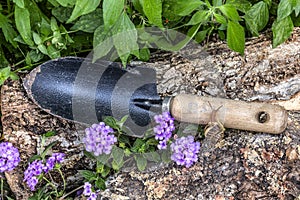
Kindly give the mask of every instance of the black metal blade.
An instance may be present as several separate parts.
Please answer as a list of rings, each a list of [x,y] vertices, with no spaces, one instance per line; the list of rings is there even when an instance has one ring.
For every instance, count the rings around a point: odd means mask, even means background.
[[[86,124],[92,124],[103,120],[104,116],[112,116],[119,120],[126,115],[130,116],[125,124],[128,130],[127,134],[138,137],[142,137],[145,131],[151,127],[151,122],[154,115],[160,113],[162,100],[157,93],[156,84],[156,75],[155,70],[144,67],[128,67],[125,71],[119,63],[102,61],[94,63],[86,59],[74,57],[66,57],[46,62],[35,69],[24,78],[24,86],[27,92],[34,102],[47,112],[56,116]]]

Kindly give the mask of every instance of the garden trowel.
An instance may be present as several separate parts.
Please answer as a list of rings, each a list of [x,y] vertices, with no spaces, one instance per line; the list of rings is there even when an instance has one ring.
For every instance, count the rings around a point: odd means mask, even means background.
[[[231,128],[276,134],[281,132],[287,127],[287,112],[281,106],[265,103],[236,101],[227,99],[181,94],[175,96],[162,98],[158,95],[156,87],[156,76],[155,69],[147,67],[141,67],[127,66],[125,70],[121,64],[114,62],[102,61],[98,61],[94,63],[89,59],[74,57],[66,57],[48,61],[31,71],[24,79],[24,86],[31,99],[40,107],[47,112],[56,116],[81,123],[88,124],[96,123],[103,120],[104,116],[112,116],[118,120],[127,115],[128,118],[124,125],[127,135],[138,137],[143,137],[146,130],[154,126],[153,121],[153,116],[168,110],[174,118],[179,121],[201,124],[208,124],[211,120],[211,113],[217,110],[215,120],[221,123],[227,128]]]

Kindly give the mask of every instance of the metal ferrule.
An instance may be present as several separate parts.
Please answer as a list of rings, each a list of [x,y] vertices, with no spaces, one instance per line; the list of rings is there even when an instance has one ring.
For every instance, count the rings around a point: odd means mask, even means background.
[[[162,112],[170,112],[171,108],[171,101],[172,101],[174,97],[172,96],[168,96],[164,97],[162,104]]]

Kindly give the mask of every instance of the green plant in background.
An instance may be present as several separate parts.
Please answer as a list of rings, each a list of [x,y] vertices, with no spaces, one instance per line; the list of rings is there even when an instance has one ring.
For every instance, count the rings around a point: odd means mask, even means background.
[[[233,50],[244,54],[245,36],[258,36],[259,32],[272,27],[273,35],[273,48],[284,42],[289,37],[294,26],[300,26],[300,2],[295,0],[283,0],[279,1],[263,0],[160,0],[92,0],[88,1],[72,0],[8,0],[0,2],[0,68],[12,67],[12,72],[19,72],[30,69],[47,60],[69,55],[84,56],[94,49],[94,60],[100,58],[110,59],[119,57],[124,65],[132,59],[148,60],[153,43],[157,44],[160,48],[168,50],[177,50],[182,47],[191,39],[201,42],[217,34],[220,39],[226,40],[229,47]],[[171,34],[165,35],[163,42],[161,36],[156,36],[151,33],[149,37],[143,28],[157,26],[161,31],[175,30],[189,36],[189,40],[184,41],[176,47],[171,48],[173,44],[164,40],[173,40],[175,36]],[[15,79],[15,74],[9,75],[6,70],[0,72],[1,82],[10,77]],[[126,33],[126,37],[118,37],[121,33]]]

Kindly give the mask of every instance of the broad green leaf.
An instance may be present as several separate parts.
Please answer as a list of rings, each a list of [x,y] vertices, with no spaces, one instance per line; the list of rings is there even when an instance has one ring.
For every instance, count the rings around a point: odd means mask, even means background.
[[[136,154],[134,157],[136,161],[137,167],[140,171],[144,171],[146,169],[147,163],[147,159],[142,155],[144,154]]]
[[[112,155],[113,161],[115,161],[117,165],[121,165],[123,161],[124,157],[124,153],[123,149],[119,148],[115,146],[113,146],[112,151]]]
[[[113,36],[113,42],[118,54],[121,59],[124,66],[126,65],[127,61],[128,58],[130,54],[134,54],[135,56],[139,57],[139,47],[137,43],[138,36],[137,35],[137,31],[135,28],[135,26],[128,16],[125,12],[123,12],[112,30]]]
[[[2,85],[5,81],[8,77],[9,79],[10,71],[11,73],[10,69],[11,71],[10,67],[7,67],[0,69],[0,85]]]
[[[285,40],[289,38],[294,28],[293,23],[290,16],[286,16],[288,17],[281,19],[283,20],[277,20],[273,23],[272,27],[273,37],[273,48],[277,47],[279,45],[285,41]]]
[[[56,0],[59,4],[63,6],[63,7],[72,6],[76,3],[76,0]]]
[[[288,16],[292,13],[293,10],[292,5],[290,1],[291,0],[281,0],[278,6],[277,13],[277,19],[275,19],[279,21]]]
[[[10,43],[16,48],[17,46],[17,42],[13,40],[17,37],[17,33],[16,32],[11,25],[9,20],[3,15],[0,12],[0,28],[1,28],[4,35],[6,41]]]
[[[228,4],[224,4],[224,5],[218,7],[225,16],[229,19],[233,21],[239,21],[240,19],[239,15],[236,9],[233,5]]]
[[[100,26],[95,30],[94,34],[93,45],[94,54],[93,55],[93,61],[95,61],[98,59],[102,58],[108,54],[113,47],[113,44],[110,32],[106,30],[105,30],[104,26]]]
[[[21,8],[24,8],[25,4],[24,5],[24,0],[13,0],[14,3]]]
[[[45,19],[43,18],[41,22],[40,28],[40,32],[44,37],[48,37],[52,32],[50,23]]]
[[[227,24],[227,22],[226,18],[219,14],[215,13],[214,12],[214,16],[217,22],[221,24]]]
[[[150,50],[147,48],[142,48],[139,53],[140,57],[140,60],[146,62],[150,59]]]
[[[157,163],[161,161],[160,154],[159,156],[158,152],[154,151],[155,152],[151,152],[145,153],[143,154],[145,158],[149,161],[152,161]]]
[[[160,151],[161,153],[161,160],[165,163],[170,163],[171,161],[171,152],[169,146],[166,150]]]
[[[106,164],[108,164],[108,161],[111,155],[109,154],[102,154],[96,157],[97,161],[105,165]]]
[[[73,21],[79,17],[83,15],[87,14],[94,11],[99,5],[101,0],[90,0],[86,1],[80,0],[76,0],[75,8],[74,9],[72,13],[70,18],[68,19],[67,23],[69,23]],[[112,10],[111,12],[113,12]]]
[[[194,40],[195,38],[196,42],[200,43],[203,42],[206,37],[208,30],[209,29],[207,29],[197,32],[197,35],[196,33]]]
[[[188,15],[198,8],[202,5],[207,5],[203,2],[198,0],[178,0],[173,6],[174,13],[181,16],[186,16]]]
[[[61,57],[60,52],[56,47],[53,46],[55,45],[51,45],[47,47],[47,55],[52,59],[58,58]]]
[[[38,45],[42,43],[42,40],[39,35],[35,32],[33,32],[33,39],[36,45]]]
[[[47,138],[57,135],[56,134],[58,133],[55,131],[48,131],[44,134],[43,135]]]
[[[80,18],[71,28],[71,30],[79,30],[90,33],[94,33],[94,32],[99,26],[103,24],[102,14],[103,16],[103,14],[101,9],[96,9],[96,10],[86,15],[80,17]]]
[[[222,4],[222,0],[213,0],[212,3],[212,5],[215,7],[223,5]]]
[[[28,0],[24,0],[25,4],[25,6],[30,14],[30,17],[31,29],[34,30],[36,29],[37,31],[40,27],[42,16],[46,17],[45,16],[41,11],[40,9],[35,2],[36,1]]]
[[[68,7],[56,7],[51,10],[53,11],[51,11],[53,16],[55,16],[55,17],[59,22],[63,23],[67,22],[67,21],[71,16],[72,12],[72,8]]]
[[[143,139],[137,138],[134,143],[131,149],[132,152],[138,152],[138,151],[145,143],[145,141],[141,140]]]
[[[249,1],[245,0],[227,0],[226,3],[227,4],[233,5],[236,9],[244,13],[246,13],[251,7],[251,3]]]
[[[148,19],[150,23],[159,27],[162,27],[162,1],[160,0],[141,0],[141,5],[142,3],[143,10]]]
[[[298,17],[298,16],[300,12],[300,1],[298,0],[296,5],[295,8],[294,7],[296,17]]]
[[[97,178],[97,176],[95,172],[88,170],[78,170],[79,174],[85,179],[89,181],[94,180],[98,179]]]
[[[16,27],[25,43],[29,45],[29,46],[33,46],[34,44],[34,42],[32,40],[31,28],[30,19],[30,14],[28,10],[24,8],[21,8],[17,6],[15,6],[15,19]]]
[[[235,51],[241,53],[242,55],[244,54],[245,42],[245,34],[244,29],[238,22],[234,22],[229,20],[228,22],[227,35],[227,43],[229,47],[230,48]]]
[[[96,188],[101,190],[105,190],[106,188],[105,180],[101,178],[98,178],[95,182],[95,184]]]
[[[11,71],[9,77],[11,80],[19,80],[19,77],[15,72]]]
[[[117,21],[120,18],[121,14],[124,9],[124,0],[103,0],[103,17],[104,25],[105,29],[110,29]]]
[[[262,30],[267,24],[269,20],[269,12],[267,4],[262,1],[253,6],[251,9],[247,11],[245,17],[244,17],[247,24],[250,29],[251,33],[254,35],[258,35],[258,32]]]
[[[209,16],[208,15],[208,11],[206,10],[200,10],[195,13],[187,24],[188,25],[195,25],[206,21]]]
[[[42,52],[40,53],[46,54],[44,55],[48,55],[48,51],[47,47],[43,44],[39,44],[37,48]],[[53,55],[50,56],[51,58],[52,56]],[[54,58],[55,58],[57,57],[52,57]]]

